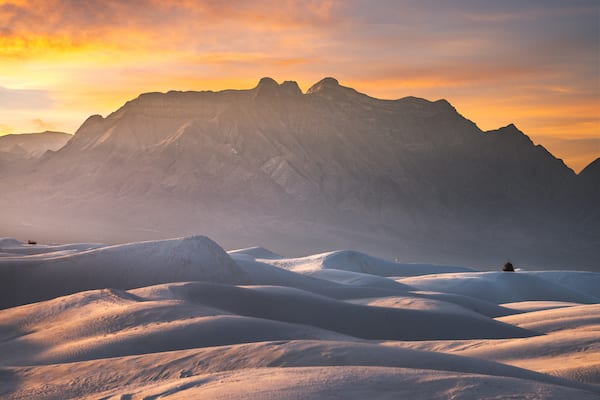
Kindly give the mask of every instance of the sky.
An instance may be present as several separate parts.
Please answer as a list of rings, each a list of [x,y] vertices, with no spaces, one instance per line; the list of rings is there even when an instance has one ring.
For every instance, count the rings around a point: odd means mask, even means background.
[[[143,92],[178,90],[211,90],[252,88],[263,75],[279,80],[296,80],[304,91],[325,76],[334,76],[343,84],[375,97],[390,99],[414,96],[435,100],[444,98],[485,131],[514,123],[537,144],[541,144],[577,172],[600,155],[600,2],[594,0],[544,1],[426,0],[258,0],[254,1],[184,0],[0,0],[0,134],[58,130],[73,133],[90,114],[106,115]]]

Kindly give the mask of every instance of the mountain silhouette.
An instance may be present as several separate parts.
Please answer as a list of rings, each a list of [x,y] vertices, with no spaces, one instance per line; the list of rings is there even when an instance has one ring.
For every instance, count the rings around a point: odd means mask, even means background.
[[[355,248],[409,261],[488,265],[501,265],[507,258],[534,266],[597,268],[600,257],[600,221],[591,188],[598,180],[598,167],[591,166],[578,175],[512,124],[494,131],[483,131],[463,116],[446,100],[430,101],[412,96],[390,101],[377,99],[341,85],[335,78],[325,78],[303,93],[295,82],[262,78],[255,88],[246,90],[152,93],[142,94],[105,118],[96,114],[87,119],[62,149],[41,156],[34,169],[0,180],[0,199],[6,212],[1,216],[6,235],[24,235],[33,225],[43,239],[114,242],[156,238],[193,233],[207,234],[228,247],[244,247],[267,243],[278,252],[293,255],[337,248]]]

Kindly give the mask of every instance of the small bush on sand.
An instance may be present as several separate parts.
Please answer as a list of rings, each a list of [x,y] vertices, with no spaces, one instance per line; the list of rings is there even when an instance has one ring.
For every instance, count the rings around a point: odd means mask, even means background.
[[[514,272],[514,267],[512,263],[508,262],[504,265],[503,270],[505,272]]]

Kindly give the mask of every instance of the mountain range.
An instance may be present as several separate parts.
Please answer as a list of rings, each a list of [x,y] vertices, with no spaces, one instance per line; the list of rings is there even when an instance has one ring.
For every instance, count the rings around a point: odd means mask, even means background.
[[[106,117],[95,115],[88,118],[77,131],[64,146],[49,147],[18,169],[0,165],[0,223],[3,235],[54,241],[99,241],[113,243],[200,233],[209,235],[227,247],[245,247],[269,242],[277,252],[293,256],[339,248],[351,248],[380,254],[402,261],[471,265],[494,268],[509,260],[520,266],[600,269],[600,159],[593,162],[578,175],[513,125],[486,132],[460,114],[447,100],[430,101],[415,97],[387,100],[376,99],[339,84],[335,78],[325,78],[303,93],[293,80],[280,83],[264,77],[254,89],[192,92],[144,93]]]

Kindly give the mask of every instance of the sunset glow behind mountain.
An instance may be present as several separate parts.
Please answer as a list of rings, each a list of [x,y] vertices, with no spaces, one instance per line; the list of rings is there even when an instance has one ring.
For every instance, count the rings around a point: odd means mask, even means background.
[[[0,1],[0,134],[53,130],[74,132],[90,114],[107,114],[143,92],[178,90],[219,90],[229,88],[251,88],[261,76],[270,76],[279,81],[295,79],[303,90],[324,76],[335,76],[341,83],[380,98],[422,97],[432,100],[447,98],[463,115],[487,130],[513,123],[577,171],[600,155],[599,108],[600,89],[599,66],[599,4],[593,1],[482,2],[478,1],[253,1],[83,1]]]

